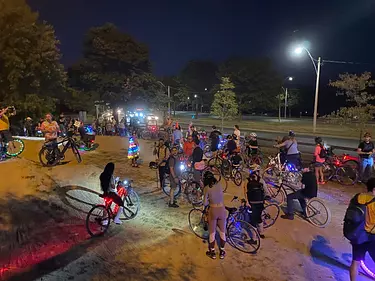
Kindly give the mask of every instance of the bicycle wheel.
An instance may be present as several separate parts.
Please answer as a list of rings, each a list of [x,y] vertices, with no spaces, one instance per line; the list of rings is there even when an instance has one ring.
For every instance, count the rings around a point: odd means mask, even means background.
[[[276,204],[270,204],[266,206],[262,212],[261,217],[263,222],[263,226],[264,228],[268,228],[272,226],[275,223],[279,216],[280,212],[280,207]]]
[[[163,180],[163,184],[162,188],[164,193],[168,196],[170,196],[170,179],[169,175],[165,175],[165,176]],[[180,195],[181,191],[181,184],[179,183],[174,191],[174,198],[176,198]]]
[[[366,254],[364,260],[363,259],[360,263],[361,267],[365,274],[375,280],[375,250],[373,249],[371,249],[371,251],[367,253]]]
[[[133,189],[129,189],[127,195],[123,200],[124,205],[123,212],[125,219],[132,219],[136,217],[140,209],[140,200],[138,195]]]
[[[6,151],[6,155],[7,155],[10,157],[14,157],[20,155],[24,150],[24,143],[21,139],[15,138],[12,139],[14,140],[9,141]]]
[[[180,179],[181,177],[181,182],[192,181],[194,178],[194,173],[190,171],[185,171],[181,174]]]
[[[211,149],[210,145],[206,144],[203,149],[204,155],[206,158],[211,158],[213,154],[211,150]]]
[[[207,214],[203,214],[203,211],[199,209],[195,209],[190,210],[189,215],[188,213],[189,226],[193,233],[198,237],[205,240],[208,240],[209,236]]]
[[[57,156],[60,152],[58,148],[51,148],[44,146],[43,146],[39,152],[39,159],[41,164],[45,167],[49,167],[56,166],[59,160],[58,156]]]
[[[257,229],[245,221],[241,220],[235,220],[231,222],[227,228],[227,231],[229,242],[231,245],[240,251],[246,253],[250,253],[252,254],[257,252],[260,247],[260,237]]]
[[[323,166],[323,172],[325,181],[329,181],[330,180],[334,177],[335,173],[335,169],[333,165],[332,164],[324,163]]]
[[[148,131],[143,131],[141,134],[141,138],[145,140],[150,140],[151,138],[151,133]]]
[[[220,171],[221,171],[223,162],[222,159],[221,159],[217,157],[212,157],[214,158],[209,159],[208,164],[209,167],[214,167],[218,169]]]
[[[189,182],[185,188],[187,195],[188,201],[195,207],[201,206],[203,203],[203,192],[201,188],[199,183],[192,181],[194,182]]]
[[[74,155],[78,163],[81,163],[82,161],[82,159],[77,146],[73,143],[71,143],[71,148]]]
[[[93,237],[97,237],[102,235],[108,230],[110,223],[111,217],[109,212],[107,208],[103,205],[95,205],[89,212],[86,218],[86,228],[89,234]]]
[[[279,170],[275,167],[273,166],[269,166],[271,167],[266,168],[263,173],[262,177],[266,183],[279,183],[280,181],[280,174]]]
[[[326,226],[330,223],[331,219],[331,213],[329,209],[325,205],[323,201],[317,198],[313,198],[309,200],[308,200],[305,211],[307,216],[306,218],[309,222],[318,227],[322,228]]]
[[[359,175],[357,170],[353,169],[352,167],[348,166],[345,165],[337,169],[336,173],[336,177],[337,181],[342,185],[347,186],[355,185],[353,184],[357,183]]]
[[[241,186],[242,182],[242,175],[239,171],[235,171],[234,176],[233,174],[233,179],[234,183],[238,186]]]
[[[278,205],[279,206],[283,205],[286,201],[286,195],[282,187],[271,185],[273,184],[266,183],[266,187],[268,192],[268,194],[271,198],[271,199],[267,201],[270,201],[270,203],[274,203]]]

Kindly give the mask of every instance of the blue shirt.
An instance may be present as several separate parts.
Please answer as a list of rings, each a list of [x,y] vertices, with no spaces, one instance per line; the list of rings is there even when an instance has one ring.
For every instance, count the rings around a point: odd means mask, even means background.
[[[179,140],[181,140],[183,138],[182,133],[180,130],[174,130],[173,135],[173,137],[174,141]]]

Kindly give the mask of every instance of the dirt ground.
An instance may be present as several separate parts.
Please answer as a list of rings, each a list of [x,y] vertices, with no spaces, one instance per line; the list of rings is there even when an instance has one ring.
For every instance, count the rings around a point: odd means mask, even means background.
[[[293,221],[278,220],[274,226],[267,230],[266,235],[257,254],[251,255],[242,253],[227,245],[227,257],[223,260],[211,260],[205,256],[207,244],[197,238],[189,230],[187,216],[191,206],[181,199],[179,209],[168,209],[167,204],[168,198],[157,188],[155,171],[148,169],[148,163],[152,158],[152,143],[141,142],[141,157],[145,163],[139,169],[131,168],[127,159],[127,139],[118,137],[98,137],[99,148],[95,151],[82,153],[83,162],[79,165],[69,153],[65,164],[51,168],[40,167],[37,155],[42,143],[38,141],[25,141],[26,149],[21,157],[0,164],[0,280],[41,280],[45,281],[60,280],[182,280],[247,280],[277,281],[318,280],[349,280],[347,271],[351,259],[350,246],[342,234],[342,221],[347,204],[354,193],[365,190],[360,186],[346,188],[330,183],[321,188],[319,194],[327,203],[333,215],[331,224],[326,228],[320,229],[298,218]],[[141,199],[141,211],[133,221],[126,221],[120,226],[112,224],[104,237],[93,239],[87,234],[84,223],[87,212],[94,205],[103,201],[98,195],[100,191],[98,178],[105,164],[110,161],[116,163],[116,176],[134,179],[134,187]],[[230,184],[226,196],[228,206],[235,204],[229,202],[233,195],[241,195],[241,189]],[[370,280],[362,274],[358,280]]]

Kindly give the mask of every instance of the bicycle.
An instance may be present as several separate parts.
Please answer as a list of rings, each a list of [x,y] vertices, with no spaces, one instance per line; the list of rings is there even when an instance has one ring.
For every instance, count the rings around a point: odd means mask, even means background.
[[[225,207],[228,212],[228,215],[226,219],[226,233],[229,244],[241,251],[245,253],[254,254],[259,250],[260,246],[260,236],[256,228],[247,222],[242,220],[238,220],[234,215],[238,208]],[[208,228],[208,213],[200,209],[192,208],[188,215],[189,226],[193,233],[198,237],[204,240],[208,240],[209,235]]]
[[[375,280],[375,252],[374,249],[371,253],[369,252],[366,253],[365,258],[364,260],[360,261],[360,265],[365,274]]]
[[[59,141],[58,142],[54,141],[47,142],[44,144],[39,152],[39,158],[40,162],[43,166],[48,167],[56,166],[59,162],[65,158],[65,153],[70,146],[73,153],[78,163],[81,163],[82,159],[80,155],[79,150],[73,137],[73,132],[68,132],[66,137]],[[58,148],[59,144],[63,145],[62,151]]]
[[[103,235],[108,229],[110,224],[110,220],[114,218],[120,208],[117,204],[112,210],[111,206],[113,202],[113,199],[106,197],[103,193],[98,196],[104,199],[104,204],[99,204],[94,206],[88,213],[86,219],[86,228],[91,237],[97,237]],[[140,209],[140,201],[138,196],[131,186],[132,180],[119,181],[117,177],[116,182],[117,182],[116,186],[118,194],[121,198],[124,204],[123,211],[124,219],[128,220],[132,219],[136,217]],[[101,214],[97,215],[93,215],[94,211],[97,211]],[[95,227],[99,228],[99,232],[96,233],[94,229]]]
[[[239,187],[242,183],[241,164],[233,164],[231,160],[226,157],[225,153],[221,150],[222,151],[219,151],[215,157],[211,158],[208,162],[208,166],[217,168],[220,171],[224,178],[228,179],[232,179],[234,183]]]
[[[305,219],[315,226],[318,227],[323,228],[329,224],[331,220],[331,213],[329,209],[322,200],[316,197],[308,199],[304,199],[306,200],[306,207],[304,211],[306,215]],[[291,190],[293,192],[297,191],[290,186],[283,187],[285,186],[282,182],[280,186],[274,185],[268,182],[267,187],[270,195],[272,199],[276,199],[279,206],[284,204],[286,200],[287,194],[287,190]]]
[[[23,140],[20,140],[22,139],[12,137],[12,139],[7,143],[9,144],[4,143],[3,140],[2,136],[0,134],[0,161],[4,160],[6,158],[10,158],[15,157],[21,154],[24,150],[25,146]]]
[[[277,181],[281,183],[283,180],[287,180],[289,182],[294,183],[296,184],[300,182],[302,178],[302,174],[301,173],[293,164],[289,163],[286,160],[282,165],[280,158],[280,153],[277,153],[277,155],[273,157],[269,156],[269,162],[266,168],[263,172],[262,178],[266,180],[267,179],[274,182]]]
[[[358,170],[352,166],[344,163],[338,162],[338,160],[334,162],[332,162],[328,161],[324,162],[322,167],[323,169],[324,179],[325,181],[329,181],[335,179],[342,185],[345,186],[350,186],[355,184],[358,182],[359,176]],[[310,168],[311,168],[315,167],[314,163],[310,163]]]

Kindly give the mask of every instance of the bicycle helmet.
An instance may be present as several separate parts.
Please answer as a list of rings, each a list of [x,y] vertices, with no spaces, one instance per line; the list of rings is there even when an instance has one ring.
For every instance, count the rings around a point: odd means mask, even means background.
[[[257,134],[255,132],[251,132],[253,133],[250,133],[250,137],[257,138]]]
[[[158,164],[156,162],[152,161],[149,163],[149,168],[152,169],[158,169]]]
[[[290,136],[288,137],[295,137],[295,133],[294,132],[290,130],[288,135]]]

